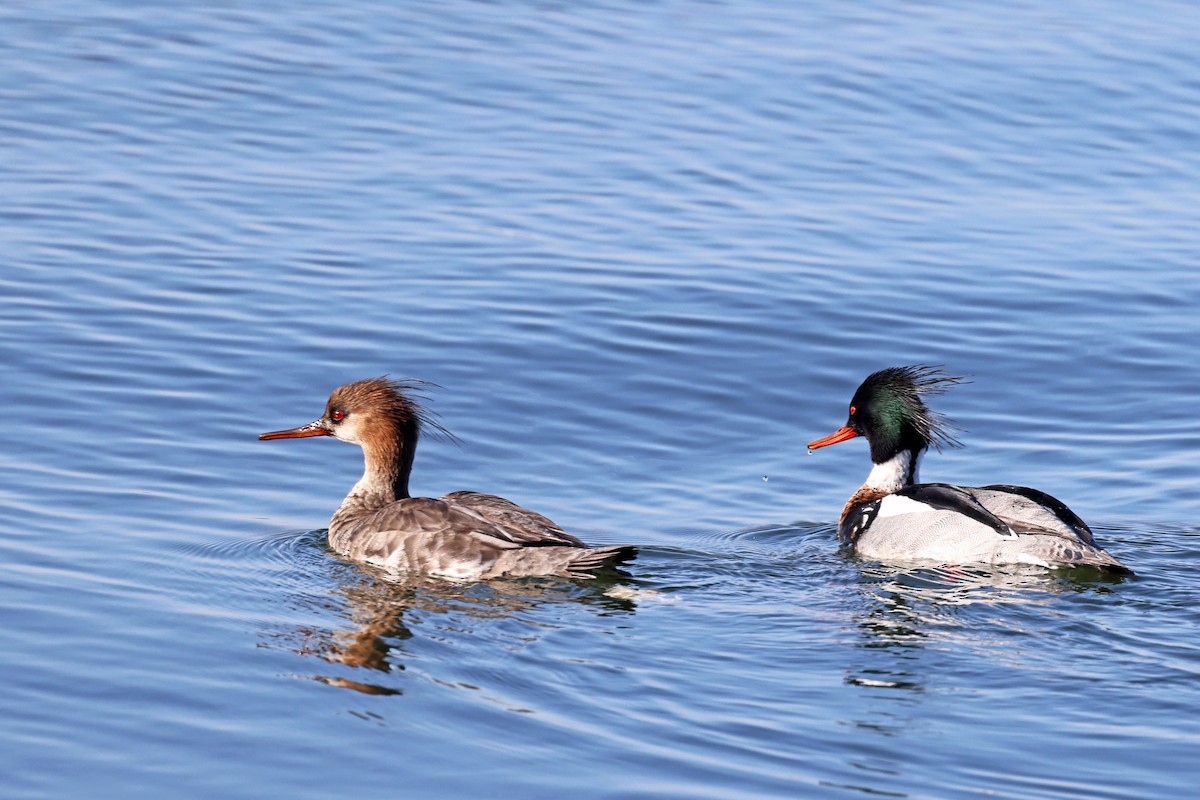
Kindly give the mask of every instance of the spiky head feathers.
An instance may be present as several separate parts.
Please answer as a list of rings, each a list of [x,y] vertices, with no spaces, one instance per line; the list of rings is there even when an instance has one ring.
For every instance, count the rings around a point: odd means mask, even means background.
[[[413,448],[422,432],[431,431],[453,440],[453,436],[440,425],[423,406],[419,400],[424,390],[433,384],[418,380],[395,380],[385,376],[348,383],[334,390],[327,403],[324,418],[338,438],[363,445],[363,437],[398,440]]]
[[[924,396],[940,394],[951,386],[965,382],[965,376],[950,375],[939,366],[914,365],[882,369],[869,375],[858,388],[851,402],[848,426],[870,441],[873,462],[882,464],[903,449],[922,450],[932,446],[940,450],[944,446],[961,446],[950,432],[955,427],[944,416],[928,408],[924,401]]]

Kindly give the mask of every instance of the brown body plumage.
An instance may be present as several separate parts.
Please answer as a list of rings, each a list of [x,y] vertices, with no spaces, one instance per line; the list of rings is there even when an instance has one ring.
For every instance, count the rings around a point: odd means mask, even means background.
[[[423,428],[442,429],[430,419],[412,395],[424,385],[419,382],[373,378],[345,385],[332,392],[322,418],[298,428],[261,434],[260,440],[330,435],[363,447],[365,472],[332,517],[328,535],[330,546],[342,555],[399,572],[416,572],[458,579],[545,575],[586,578],[596,569],[631,558],[637,552],[630,546],[589,547],[544,516],[499,497],[464,490],[437,498],[413,498],[407,488],[417,444]]]

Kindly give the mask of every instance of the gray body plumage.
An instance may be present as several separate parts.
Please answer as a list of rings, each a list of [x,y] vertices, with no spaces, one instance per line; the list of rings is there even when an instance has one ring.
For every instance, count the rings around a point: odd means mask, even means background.
[[[502,576],[556,575],[573,578],[588,578],[595,569],[633,555],[633,549],[626,546],[590,548],[545,517],[498,496],[462,491],[435,498],[403,498],[376,508],[351,494],[343,503],[331,521],[328,537],[330,546],[342,556],[378,565],[394,572],[417,572],[455,579],[483,579]]]
[[[861,556],[882,561],[912,561],[945,563],[1030,564],[1047,567],[1090,566],[1121,571],[1125,569],[1114,557],[1096,545],[1090,529],[1064,506],[1055,505],[1012,491],[1015,487],[945,487],[960,494],[964,507],[935,507],[901,494],[891,494],[863,504],[844,516],[840,534]],[[856,532],[846,525],[856,519],[863,521]],[[974,513],[963,513],[972,505]]]

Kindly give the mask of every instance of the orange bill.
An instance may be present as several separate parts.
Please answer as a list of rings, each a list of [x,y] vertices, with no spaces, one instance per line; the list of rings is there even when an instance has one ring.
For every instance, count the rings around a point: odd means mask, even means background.
[[[811,442],[806,446],[811,450],[816,449],[842,442],[860,435],[854,429],[848,426],[844,426],[833,433],[823,438]]]

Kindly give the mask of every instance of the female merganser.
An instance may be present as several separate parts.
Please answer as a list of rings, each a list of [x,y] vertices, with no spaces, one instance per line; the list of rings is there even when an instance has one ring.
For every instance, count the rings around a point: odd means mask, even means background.
[[[341,386],[330,395],[323,417],[301,427],[261,434],[259,440],[329,436],[363,447],[366,470],[332,517],[328,532],[329,545],[339,554],[399,572],[416,572],[457,579],[483,579],[501,576],[555,575],[573,578],[589,578],[596,569],[632,558],[636,549],[625,545],[590,548],[547,518],[500,497],[468,491],[455,492],[436,499],[410,497],[408,485],[417,443],[424,426],[442,430],[410,395],[426,383],[373,378]]]
[[[1088,526],[1061,501],[1036,489],[1009,485],[964,487],[941,483],[917,484],[919,461],[929,446],[960,445],[948,432],[948,421],[926,407],[922,396],[943,393],[947,387],[964,381],[962,376],[950,376],[940,368],[922,365],[883,369],[868,376],[852,397],[847,424],[832,434],[808,444],[810,451],[863,435],[868,440],[873,467],[864,484],[851,497],[840,514],[839,540],[871,559],[950,563],[1033,564],[1048,567],[1090,566],[1127,573],[1131,571],[1097,545]]]

